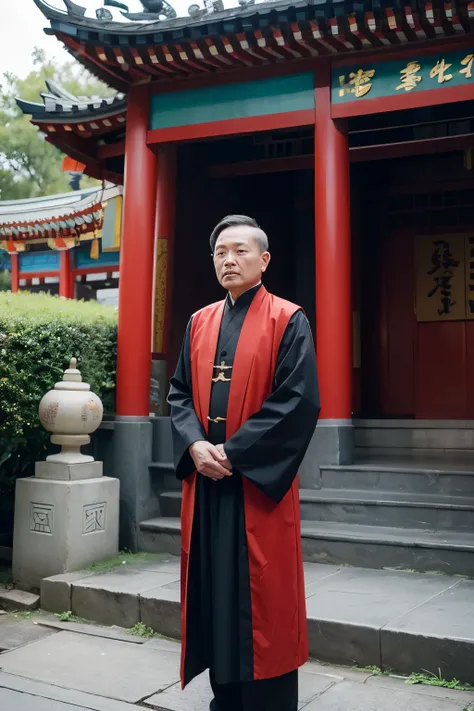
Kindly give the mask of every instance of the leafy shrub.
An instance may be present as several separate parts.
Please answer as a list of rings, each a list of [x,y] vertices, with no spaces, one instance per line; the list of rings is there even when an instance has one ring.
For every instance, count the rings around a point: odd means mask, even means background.
[[[11,276],[10,272],[6,270],[2,270],[0,264],[0,291],[7,291],[11,289]]]
[[[105,413],[113,413],[115,404],[116,333],[116,312],[113,308],[99,305],[95,302],[81,302],[60,299],[46,294],[39,294],[0,292],[0,522],[8,505],[10,509],[15,477],[33,474],[34,462],[43,459],[48,445],[49,436],[39,423],[38,406],[44,394],[60,380],[72,357],[77,357],[83,378],[102,399]]]

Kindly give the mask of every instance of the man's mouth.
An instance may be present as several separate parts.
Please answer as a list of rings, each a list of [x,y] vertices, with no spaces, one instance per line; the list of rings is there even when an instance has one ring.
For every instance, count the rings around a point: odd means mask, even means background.
[[[235,276],[239,276],[240,275],[236,272],[225,272],[223,276],[223,278]]]

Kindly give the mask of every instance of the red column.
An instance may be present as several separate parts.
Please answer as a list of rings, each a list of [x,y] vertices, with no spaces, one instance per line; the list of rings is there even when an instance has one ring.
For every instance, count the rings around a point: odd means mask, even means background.
[[[60,253],[59,287],[59,296],[66,298],[73,298],[71,291],[71,269],[70,250],[61,250]]]
[[[11,289],[12,293],[17,293],[19,290],[19,254],[11,254]]]
[[[153,286],[155,211],[157,163],[155,155],[146,145],[150,106],[150,92],[148,84],[131,87],[128,96],[128,103],[125,154],[124,195],[120,263],[117,381],[117,396],[116,413],[121,416],[148,416],[150,409],[149,403],[152,325],[152,292]]]
[[[322,72],[316,71],[315,173],[316,286],[316,337],[319,378],[322,408],[321,419],[350,419],[352,415],[352,328],[351,273],[350,196],[349,157],[346,123],[332,121],[330,111],[330,68],[328,63]]]

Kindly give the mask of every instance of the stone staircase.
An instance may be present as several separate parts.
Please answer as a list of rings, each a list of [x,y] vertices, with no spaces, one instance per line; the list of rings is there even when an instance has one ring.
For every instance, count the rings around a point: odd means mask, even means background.
[[[429,423],[398,421],[366,421],[356,424],[356,464],[341,466],[322,466],[312,489],[300,489],[303,552],[305,561],[370,568],[392,568],[463,575],[474,577],[474,423]],[[153,461],[149,468],[159,494],[159,516],[141,523],[139,541],[141,550],[179,554],[181,491],[171,463],[171,442],[168,418],[154,418],[153,425],[155,429]]]

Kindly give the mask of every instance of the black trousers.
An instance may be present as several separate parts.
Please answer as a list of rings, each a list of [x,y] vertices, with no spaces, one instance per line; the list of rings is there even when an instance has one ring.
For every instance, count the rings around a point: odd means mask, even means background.
[[[210,711],[297,711],[298,705],[298,669],[282,676],[264,680],[220,685],[216,683],[210,671],[210,678],[211,686],[215,697],[210,706]]]

